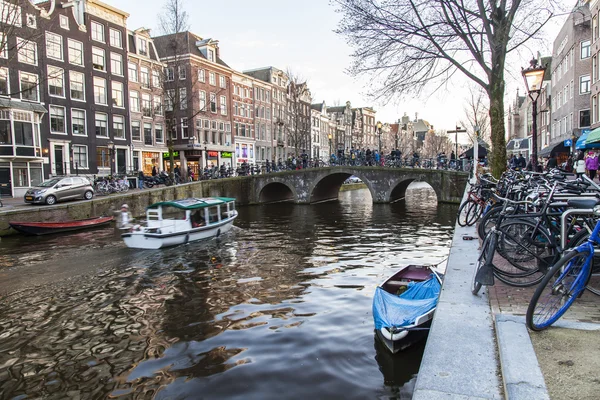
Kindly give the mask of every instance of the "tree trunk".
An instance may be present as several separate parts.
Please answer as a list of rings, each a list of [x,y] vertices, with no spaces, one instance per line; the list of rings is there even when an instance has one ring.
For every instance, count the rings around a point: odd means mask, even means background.
[[[503,71],[497,69],[492,71],[490,78],[489,97],[490,103],[489,116],[490,114],[491,135],[492,149],[490,159],[491,171],[494,177],[499,178],[506,169],[506,147],[504,113],[504,101],[505,83],[503,77]]]

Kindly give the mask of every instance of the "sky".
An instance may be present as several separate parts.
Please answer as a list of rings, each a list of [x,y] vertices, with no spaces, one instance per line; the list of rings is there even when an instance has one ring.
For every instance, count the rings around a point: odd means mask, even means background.
[[[212,38],[219,41],[221,57],[233,68],[239,71],[269,66],[274,66],[283,70],[290,69],[307,80],[313,96],[313,103],[325,101],[327,105],[342,105],[349,100],[353,107],[370,106],[377,110],[377,120],[394,123],[405,113],[414,118],[415,114],[433,124],[436,130],[453,130],[458,122],[465,119],[464,113],[467,81],[458,77],[443,89],[433,94],[409,99],[397,100],[384,104],[372,100],[367,95],[370,89],[368,78],[355,79],[346,72],[351,63],[352,48],[347,45],[344,38],[334,32],[340,19],[333,6],[326,0],[255,0],[250,2],[239,0],[222,0],[218,2],[203,0],[183,0],[184,7],[189,15],[190,31],[204,38]],[[158,35],[158,16],[163,12],[164,0],[102,0],[106,3],[130,13],[128,28],[133,30],[141,27],[152,28],[152,35]],[[547,30],[548,42],[536,44],[543,56],[551,54],[551,42],[558,32],[564,18],[559,17],[552,22]],[[519,70],[507,76],[507,98],[513,99],[519,86],[522,94],[524,88]],[[534,50],[526,49],[521,56],[521,66],[527,66]]]

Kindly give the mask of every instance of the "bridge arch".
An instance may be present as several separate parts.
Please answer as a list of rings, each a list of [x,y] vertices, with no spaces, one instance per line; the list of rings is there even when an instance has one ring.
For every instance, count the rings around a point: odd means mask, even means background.
[[[338,198],[340,189],[346,179],[347,179],[351,176],[355,176],[362,180],[369,190],[373,199],[374,192],[371,183],[361,171],[357,171],[353,169],[335,168],[334,170],[324,171],[316,176],[316,177],[309,187],[309,204],[336,199]]]
[[[283,179],[275,179],[258,188],[257,198],[260,203],[289,202],[296,202],[298,197],[294,186],[289,184],[290,183]]]
[[[414,177],[405,176],[401,178],[390,184],[390,190],[386,196],[387,200],[386,202],[395,202],[400,200],[406,197],[406,191],[409,185],[414,182],[425,182],[432,188],[436,195],[438,202],[443,199],[439,186],[434,184],[423,176]]]

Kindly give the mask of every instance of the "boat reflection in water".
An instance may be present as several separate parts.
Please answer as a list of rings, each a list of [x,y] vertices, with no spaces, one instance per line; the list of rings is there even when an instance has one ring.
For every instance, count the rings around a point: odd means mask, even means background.
[[[376,353],[375,358],[377,362],[379,369],[383,376],[385,385],[390,387],[392,393],[395,393],[400,399],[407,398],[411,398],[422,358],[426,342],[422,341],[398,353],[394,354],[388,351],[385,345],[379,339],[376,334],[374,337],[374,345]]]

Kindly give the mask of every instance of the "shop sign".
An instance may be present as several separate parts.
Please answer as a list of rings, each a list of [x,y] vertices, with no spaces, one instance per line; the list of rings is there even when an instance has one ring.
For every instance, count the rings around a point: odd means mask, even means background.
[[[221,155],[222,158],[232,158],[232,152],[222,152]]]
[[[208,158],[213,159],[217,159],[218,157],[218,152],[216,151],[210,151],[206,152],[208,153]]]
[[[167,153],[163,153],[163,159],[170,159],[170,154],[168,151]],[[179,153],[180,152],[176,151],[172,153],[174,158],[179,157]]]

